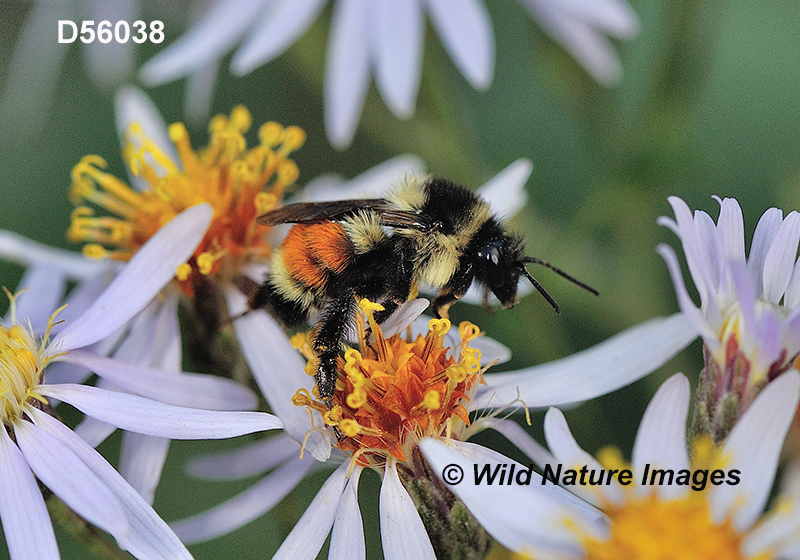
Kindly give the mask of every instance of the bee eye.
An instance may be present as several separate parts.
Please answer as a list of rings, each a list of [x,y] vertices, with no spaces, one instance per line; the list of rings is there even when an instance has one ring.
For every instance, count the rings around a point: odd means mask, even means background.
[[[492,263],[492,264],[497,265],[499,264],[500,258],[500,252],[498,248],[496,247],[491,247],[488,253],[488,257]]]
[[[488,267],[488,272],[490,284],[494,288],[502,287],[505,283],[505,274],[500,263],[501,263],[501,254],[499,248],[495,246],[489,248],[486,256],[490,264]]]

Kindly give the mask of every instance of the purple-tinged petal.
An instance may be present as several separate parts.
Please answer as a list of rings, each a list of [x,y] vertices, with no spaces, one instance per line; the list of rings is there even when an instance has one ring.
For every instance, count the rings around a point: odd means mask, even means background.
[[[343,494],[338,506],[333,527],[328,560],[363,560],[366,555],[363,524],[357,496],[359,479],[363,468],[356,465],[351,472]]]
[[[427,299],[422,298],[418,298],[403,304],[381,325],[381,329],[385,338],[401,333],[415,321],[428,307],[430,303]]]
[[[323,485],[291,532],[284,541],[272,560],[312,560],[316,558],[329,533],[334,522],[337,510],[345,489],[350,463],[346,461],[336,469]]]
[[[794,370],[790,370],[768,384],[761,392],[736,424],[726,440],[722,455],[727,458],[726,468],[738,470],[740,481],[737,485],[720,485],[711,488],[711,512],[717,523],[731,516],[736,531],[743,531],[751,527],[762,513],[771,490],[784,440],[795,415],[800,397],[800,374]]]
[[[174,144],[169,137],[166,123],[154,103],[144,91],[137,87],[128,85],[119,89],[115,98],[115,122],[118,135],[121,141],[128,132],[130,127],[135,124],[140,127],[143,135],[149,139],[180,169],[181,162]],[[131,183],[138,191],[150,190],[151,186],[144,178],[131,175]]]
[[[784,296],[784,305],[788,308],[794,310],[797,308],[800,303],[800,259],[798,259],[794,266],[792,275]]]
[[[383,553],[387,560],[402,560],[406,559],[421,560],[425,559],[436,560],[432,545],[415,505],[399,478],[397,471],[396,461],[393,457],[389,457],[386,464],[380,494],[380,523]]]
[[[717,340],[718,336],[700,309],[697,308],[688,293],[678,261],[677,256],[672,248],[661,243],[656,249],[659,255],[661,255],[666,264],[675,288],[678,303],[682,313],[697,333],[702,336],[705,340],[713,345]]]
[[[556,8],[577,19],[585,20],[589,24],[611,35],[621,39],[628,39],[637,35],[639,28],[639,23],[637,15],[628,3],[622,0],[551,0],[552,5]]]
[[[254,20],[267,4],[264,0],[217,0],[202,18],[183,36],[164,49],[142,66],[139,77],[148,85],[158,85],[187,75],[221,58],[230,51],[252,25]]]
[[[255,24],[255,29],[237,50],[231,61],[231,70],[234,75],[242,76],[247,74],[264,64],[279,56],[304,34],[317,18],[328,0],[279,0],[261,15],[259,19]]]
[[[268,314],[261,310],[255,310],[237,318],[233,323],[234,330],[245,358],[263,394],[268,401],[272,410],[283,420],[286,432],[298,441],[303,441],[311,427],[308,411],[293,404],[292,398],[300,388],[312,391],[314,380],[305,373],[305,362],[299,353],[292,347],[288,338],[281,328]],[[305,448],[313,457],[322,462],[326,461],[330,455],[331,446],[329,438],[318,431],[314,431],[309,434]],[[237,316],[247,310],[246,297],[235,289],[230,289],[225,291],[230,316]],[[317,426],[324,425],[323,420],[317,415],[314,419]]]
[[[741,263],[729,262],[728,266],[733,282],[740,308],[742,318],[738,328],[740,345],[746,354],[751,355],[759,343],[759,325],[756,316],[756,292],[753,279],[745,265]]]
[[[122,445],[120,451],[119,472],[143,498],[149,504],[153,504],[156,489],[160,480],[170,444],[170,439],[144,435],[133,432],[124,432],[122,439]]]
[[[206,374],[186,373],[170,373],[155,369],[138,366],[98,355],[82,350],[74,350],[61,359],[68,362],[86,367],[101,377],[110,381],[126,391],[161,402],[181,406],[211,410],[254,410],[258,404],[257,396],[248,388],[233,380]]]
[[[733,198],[727,198],[721,199],[715,196],[715,200],[720,204],[720,212],[717,224],[717,228],[725,259],[741,262],[745,262],[745,251],[744,228],[743,217],[741,208],[737,200]]]
[[[57,438],[83,461],[103,482],[115,495],[124,509],[130,526],[130,531],[128,536],[129,552],[138,558],[152,558],[191,559],[189,552],[167,525],[111,465],[68,428],[50,416],[29,407],[29,413],[36,424]]]
[[[798,243],[800,239],[800,214],[793,210],[785,218],[765,256],[763,271],[763,299],[769,302],[778,304],[782,298],[789,284],[797,255]]]
[[[431,20],[448,52],[461,73],[474,88],[480,90],[488,89],[492,82],[495,59],[495,41],[490,16],[482,0],[426,0]]]
[[[113,535],[124,549],[129,526],[121,504],[117,498],[83,461],[57,438],[35,424],[19,419],[14,425],[14,431],[19,447],[37,478],[64,502],[71,509],[85,519]]]
[[[145,243],[122,269],[120,273],[87,311],[73,323],[64,328],[52,343],[66,351],[83,347],[103,339],[118,329],[148,304],[175,275],[177,267],[187,261],[203,238],[210,223],[213,211],[210,205],[202,203],[183,211],[160,229]]]
[[[59,270],[51,265],[35,263],[26,270],[16,290],[19,295],[16,300],[16,319],[21,322],[29,321],[35,333],[42,335],[47,326],[50,315],[56,310],[65,293],[67,280],[65,275]]]
[[[698,242],[698,248],[703,260],[703,268],[708,271],[714,292],[712,298],[718,292],[720,287],[725,265],[724,255],[716,225],[713,220],[707,213],[700,211],[695,211],[695,225]]]
[[[299,457],[301,450],[300,444],[285,433],[281,432],[273,436],[246,444],[237,449],[220,453],[196,457],[190,460],[186,468],[187,472],[194,477],[212,480],[236,480],[262,474],[276,467],[292,457]]]
[[[70,404],[84,413],[122,429],[139,433],[173,439],[222,439],[262,431],[282,428],[283,424],[278,418],[270,414],[257,412],[211,411],[187,408],[161,403],[137,396],[85,386],[65,384],[42,387],[42,394],[53,397]]]
[[[632,453],[632,464],[635,480],[640,480],[645,465],[649,464],[651,468],[672,469],[676,472],[683,469],[690,469],[690,464],[686,441],[687,436],[686,427],[690,396],[690,387],[688,379],[682,374],[675,374],[662,384],[648,405],[638,429]],[[665,499],[674,499],[687,493],[687,487],[678,485],[665,484],[656,486],[659,497]],[[652,486],[638,485],[637,489],[644,493],[651,493]]]
[[[116,431],[116,427],[91,417],[84,417],[82,421],[75,427],[74,432],[89,445],[94,448],[98,446]]]
[[[332,145],[340,149],[347,147],[352,141],[360,116],[368,89],[369,81],[370,55],[368,42],[367,13],[369,6],[367,0],[337,0],[333,7],[326,58],[324,85],[324,117],[326,130]]]
[[[192,544],[205,541],[228,533],[260,517],[278,503],[293,489],[300,483],[315,462],[309,458],[303,460],[293,458],[243,492],[221,504],[200,514],[171,523],[173,529],[185,543]],[[326,529],[321,541],[328,535]],[[313,501],[306,513],[313,508]],[[308,558],[316,558],[316,552]]]
[[[11,557],[15,560],[48,560],[60,558],[53,527],[44,501],[36,480],[19,448],[12,442],[5,429],[0,429],[0,518],[6,543]]]
[[[560,360],[512,372],[485,375],[486,386],[472,403],[471,410],[502,407],[519,398],[529,407],[555,406],[584,401],[620,388],[659,368],[697,337],[682,313],[665,318],[656,318],[631,328],[589,349]]]
[[[779,229],[780,229],[783,219],[783,212],[777,208],[769,208],[760,218],[753,235],[748,261],[748,267],[756,282],[756,294],[763,294],[763,277],[764,263],[768,252]]]
[[[46,264],[54,267],[70,278],[76,280],[89,280],[114,267],[113,263],[87,258],[79,253],[54,248],[31,240],[13,232],[0,230],[0,258],[26,266],[37,264]]]
[[[371,168],[348,181],[328,175],[312,180],[300,193],[302,200],[307,201],[323,201],[381,197],[407,177],[425,174],[425,167],[423,161],[415,155],[407,154],[389,159]]]

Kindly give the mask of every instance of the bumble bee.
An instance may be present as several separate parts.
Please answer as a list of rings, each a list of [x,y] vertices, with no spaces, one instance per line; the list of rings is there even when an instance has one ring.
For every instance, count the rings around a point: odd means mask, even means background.
[[[541,264],[594,294],[595,290],[542,260],[525,256],[522,239],[508,233],[483,199],[467,189],[444,180],[416,176],[407,178],[386,198],[313,203],[294,203],[263,214],[257,221],[262,225],[295,224],[272,257],[270,271],[262,286],[255,291],[248,302],[251,309],[265,307],[288,328],[307,322],[313,311],[322,312],[314,334],[313,345],[319,360],[316,377],[319,396],[329,403],[334,392],[337,376],[336,360],[356,311],[357,299],[366,298],[381,303],[385,309],[374,316],[378,322],[384,320],[422,284],[439,291],[432,304],[436,317],[446,316],[449,306],[464,295],[474,280],[484,288],[484,303],[492,292],[504,308],[512,308],[517,301],[518,278],[523,274],[558,313],[558,305],[525,268],[526,263]]]

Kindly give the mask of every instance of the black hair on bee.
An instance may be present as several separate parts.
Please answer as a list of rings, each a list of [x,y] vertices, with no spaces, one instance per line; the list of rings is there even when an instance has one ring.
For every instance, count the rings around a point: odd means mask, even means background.
[[[319,359],[316,378],[320,397],[330,403],[337,380],[336,361],[356,311],[356,301],[364,297],[382,304],[385,309],[374,316],[379,323],[387,318],[421,283],[439,291],[431,306],[437,317],[447,316],[449,306],[463,296],[474,280],[485,289],[485,301],[492,293],[506,310],[516,305],[518,277],[525,276],[559,314],[559,306],[526,269],[526,263],[541,264],[592,293],[597,291],[543,260],[525,256],[522,239],[509,233],[491,212],[488,204],[472,191],[442,179],[414,176],[403,180],[387,198],[291,204],[259,216],[258,223],[272,226],[284,223],[295,223],[272,258],[270,271],[262,286],[250,297],[249,308],[266,308],[288,328],[307,322],[313,311],[322,310],[315,332],[313,345]]]

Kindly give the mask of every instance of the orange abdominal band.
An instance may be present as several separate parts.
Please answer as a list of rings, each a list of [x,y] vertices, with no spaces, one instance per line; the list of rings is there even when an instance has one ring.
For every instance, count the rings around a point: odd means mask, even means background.
[[[311,288],[319,289],[324,286],[330,274],[336,274],[341,272],[354,260],[354,253],[353,246],[345,231],[339,224],[332,222],[327,222],[316,224],[298,224],[293,226],[283,242],[285,268],[291,277]]]

